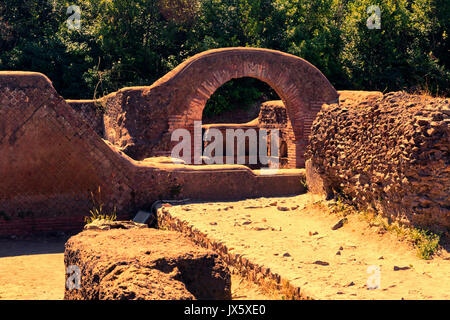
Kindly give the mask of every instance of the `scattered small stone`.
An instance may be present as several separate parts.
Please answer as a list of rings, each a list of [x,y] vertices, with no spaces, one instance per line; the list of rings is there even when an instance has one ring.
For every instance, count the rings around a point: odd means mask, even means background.
[[[339,251],[337,251],[336,255],[341,255],[341,252]]]
[[[341,245],[339,249],[341,251],[344,249]]]
[[[314,264],[320,265],[324,266],[328,266],[330,264],[327,262],[318,260],[313,263]]]
[[[332,228],[332,230],[336,230],[341,228],[345,225],[344,224],[348,222],[348,219],[346,218],[341,219],[337,224],[335,224]]]
[[[408,266],[405,267],[402,267],[394,266],[393,270],[395,271],[399,271],[408,270],[412,268]]]
[[[317,231],[313,233],[310,231],[309,233],[309,237],[310,236],[318,235],[318,232]]]
[[[252,229],[256,231],[261,231],[268,230],[268,228],[258,227],[253,227]]]
[[[210,225],[217,225],[217,222],[210,222]]]
[[[286,252],[286,253],[283,254],[283,257],[291,257],[291,255],[290,254]]]
[[[299,208],[299,205],[291,207],[291,210],[295,210]]]
[[[246,221],[241,224],[243,225],[248,225],[252,223],[251,221]]]
[[[346,286],[348,287],[356,285],[355,284],[353,281],[351,282]]]
[[[384,260],[384,258],[385,257],[381,256],[377,259],[382,260]]]
[[[270,206],[277,206],[278,202],[276,201],[271,203],[270,202]]]
[[[288,211],[291,210],[287,207],[282,206],[279,206],[276,208],[280,211]]]

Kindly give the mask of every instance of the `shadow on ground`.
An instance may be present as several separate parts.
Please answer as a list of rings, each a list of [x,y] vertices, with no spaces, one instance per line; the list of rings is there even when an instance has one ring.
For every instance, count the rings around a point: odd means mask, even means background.
[[[65,245],[70,236],[60,236],[58,237],[40,237],[25,239],[0,239],[0,257],[8,257],[28,255],[45,254],[64,253]]]

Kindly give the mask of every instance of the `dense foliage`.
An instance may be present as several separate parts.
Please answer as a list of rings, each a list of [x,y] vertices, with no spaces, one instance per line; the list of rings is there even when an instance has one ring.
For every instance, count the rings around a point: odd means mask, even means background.
[[[101,96],[125,86],[138,85],[149,85],[188,57],[211,48],[242,46],[270,48],[292,53],[308,60],[322,71],[337,89],[398,90],[425,90],[434,94],[449,95],[450,67],[448,33],[449,27],[450,1],[444,0],[249,0],[1,0],[0,5],[0,70],[28,70],[41,72],[49,76],[57,90],[66,98],[89,98]],[[253,79],[231,81],[219,90],[209,102],[209,112],[215,113],[262,98],[272,98],[273,93]],[[66,23],[68,6],[75,4],[81,7],[81,30],[69,30]],[[367,7],[375,4],[381,8],[381,29],[369,29],[366,24],[369,17]]]

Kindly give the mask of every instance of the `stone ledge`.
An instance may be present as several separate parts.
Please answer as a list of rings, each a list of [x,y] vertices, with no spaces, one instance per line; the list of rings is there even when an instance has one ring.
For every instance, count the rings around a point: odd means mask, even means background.
[[[158,226],[163,229],[171,230],[180,232],[190,238],[193,242],[201,247],[213,250],[224,260],[233,271],[252,282],[259,285],[263,291],[269,294],[276,291],[290,300],[317,300],[318,296],[314,293],[297,286],[292,285],[289,281],[285,279],[278,274],[271,271],[270,268],[256,264],[239,254],[230,252],[229,248],[223,243],[211,239],[205,234],[194,228],[186,222],[172,216],[165,207],[158,210]]]
[[[80,273],[80,285],[78,289],[69,289],[66,284],[65,299],[70,300],[110,300],[122,299],[142,300],[146,299],[159,300],[175,300],[192,299],[213,300],[217,299],[224,300],[231,299],[231,282],[230,271],[216,253],[196,246],[187,238],[176,232],[144,228],[133,228],[131,229],[116,229],[104,231],[87,230],[69,239],[66,244],[64,257],[66,270],[70,266],[78,266]],[[66,274],[66,283],[73,274]]]

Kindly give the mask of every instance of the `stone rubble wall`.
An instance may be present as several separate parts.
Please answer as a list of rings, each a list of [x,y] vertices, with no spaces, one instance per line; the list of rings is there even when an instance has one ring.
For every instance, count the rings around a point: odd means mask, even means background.
[[[437,231],[448,231],[450,227],[450,170],[449,161],[450,137],[449,133],[450,111],[449,99],[412,95],[402,92],[394,92],[383,95],[379,93],[341,92],[340,104],[324,105],[313,125],[307,155],[307,180],[310,190],[314,192],[322,192],[328,196],[339,194],[361,209],[373,209],[392,220],[409,225],[421,226]]]
[[[119,228],[121,222],[116,222],[111,230],[86,230],[69,239],[66,244],[64,256],[65,268],[74,273],[66,275],[65,300],[192,300],[196,299],[209,300],[226,300],[231,299],[231,277],[229,269],[221,258],[213,251],[204,249],[197,246],[181,234],[176,232],[145,228],[139,225],[134,227],[129,225]]]

